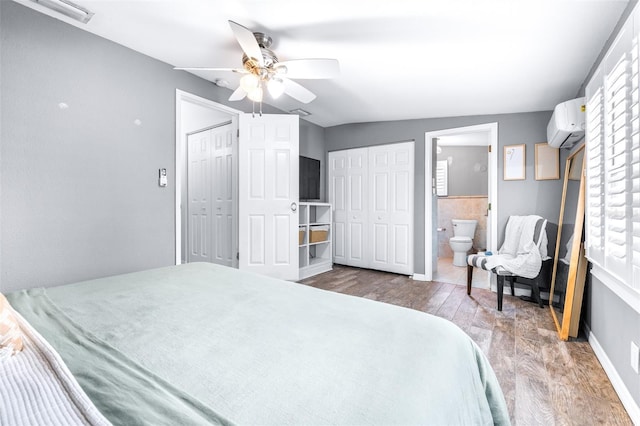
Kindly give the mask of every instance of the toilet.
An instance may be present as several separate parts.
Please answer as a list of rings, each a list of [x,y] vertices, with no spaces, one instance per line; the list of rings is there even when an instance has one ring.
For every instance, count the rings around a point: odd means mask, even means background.
[[[477,223],[477,220],[468,220],[452,219],[453,229],[454,236],[449,240],[450,246],[453,252],[453,265],[458,266],[467,266],[466,259],[468,251],[473,247],[473,239]]]

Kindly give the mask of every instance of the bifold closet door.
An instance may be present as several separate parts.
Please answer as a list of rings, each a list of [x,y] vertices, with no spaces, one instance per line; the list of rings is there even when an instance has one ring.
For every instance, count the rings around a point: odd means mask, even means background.
[[[211,165],[211,132],[207,130],[187,136],[188,153],[188,231],[188,245],[187,262],[213,262],[211,243],[212,236],[211,225],[211,213],[212,209],[211,190],[211,180],[212,176]]]
[[[366,206],[367,202],[368,160],[367,148],[357,149],[333,152],[329,153],[329,174],[330,178],[329,191],[329,198],[334,209],[333,246],[335,263],[368,268],[367,230],[368,216]]]
[[[229,266],[234,266],[235,251],[234,246],[234,233],[237,226],[234,208],[235,198],[233,160],[233,127],[228,124],[189,135],[187,139],[188,149],[188,177],[187,190],[189,202],[188,207],[189,222],[188,227],[188,262],[209,262]]]
[[[413,273],[413,220],[414,146],[411,142],[330,152],[328,158],[329,200],[334,210],[333,244],[334,252],[334,263],[382,270],[410,275]]]
[[[213,227],[213,262],[231,267],[234,266],[235,251],[234,246],[234,233],[237,225],[235,217],[234,206],[235,201],[233,156],[233,126],[230,124],[210,130],[212,147],[211,147],[213,179],[211,183],[213,191],[212,201],[214,222]]]
[[[346,259],[348,265],[365,268],[369,266],[368,244],[369,244],[367,231],[369,218],[367,206],[368,186],[368,148],[360,148],[347,151],[347,165],[348,169],[347,178],[347,183],[348,187],[347,194],[346,212],[347,218],[346,228],[347,232],[346,243]]]
[[[332,229],[333,247],[333,259],[334,263],[347,265],[347,186],[348,160],[347,151],[335,151],[328,154],[328,175],[329,179],[328,190],[328,197],[333,209],[333,225]]]
[[[371,251],[369,268],[410,275],[413,271],[412,263],[413,257],[413,192],[414,144],[409,142],[390,145],[378,146],[369,148],[369,221],[368,234],[370,239],[369,246]]]

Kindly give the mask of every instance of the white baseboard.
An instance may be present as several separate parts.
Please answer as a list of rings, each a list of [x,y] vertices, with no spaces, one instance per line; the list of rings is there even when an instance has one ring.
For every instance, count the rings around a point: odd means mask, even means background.
[[[640,425],[640,407],[633,398],[630,392],[617,372],[614,366],[609,359],[606,353],[594,335],[586,324],[583,324],[590,344],[595,354],[610,380],[615,390],[628,413],[632,421],[636,425]]]
[[[413,280],[420,281],[428,281],[425,274],[418,274],[414,273],[412,277]]]

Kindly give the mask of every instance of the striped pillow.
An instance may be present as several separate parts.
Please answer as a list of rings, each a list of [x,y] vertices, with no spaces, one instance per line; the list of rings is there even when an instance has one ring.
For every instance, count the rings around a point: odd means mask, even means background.
[[[12,309],[4,295],[0,294],[0,359],[13,355],[22,350],[23,346],[22,333],[17,322]]]

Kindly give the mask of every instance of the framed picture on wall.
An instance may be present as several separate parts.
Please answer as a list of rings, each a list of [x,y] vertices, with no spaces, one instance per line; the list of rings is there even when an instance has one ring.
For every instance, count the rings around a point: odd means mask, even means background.
[[[539,143],[535,145],[535,168],[534,166],[535,174],[535,180],[554,180],[560,178],[559,163],[559,148],[549,147],[548,143]]]
[[[503,168],[503,180],[524,180],[526,177],[525,159],[526,151],[526,144],[521,144],[519,145],[514,145],[504,146],[504,150],[503,155],[504,159]]]

